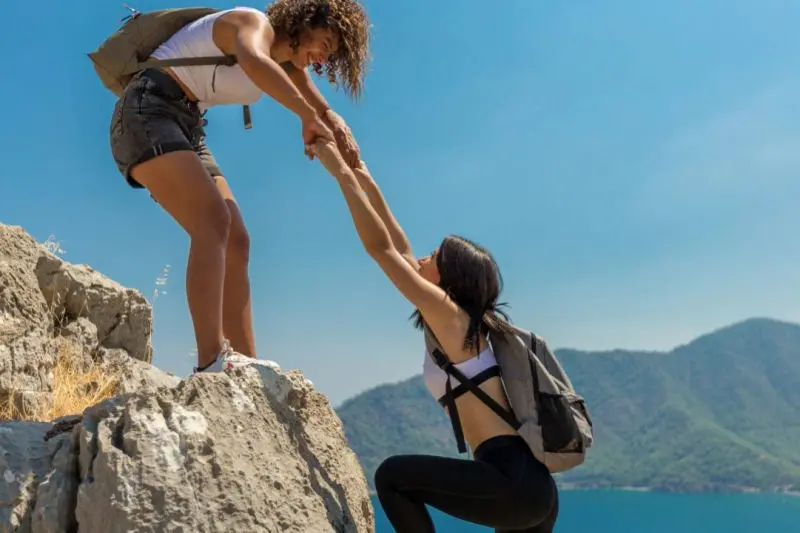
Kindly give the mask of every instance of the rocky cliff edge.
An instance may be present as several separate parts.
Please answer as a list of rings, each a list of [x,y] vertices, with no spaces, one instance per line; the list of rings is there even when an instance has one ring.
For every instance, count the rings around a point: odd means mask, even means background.
[[[0,532],[28,533],[205,532],[374,533],[374,516],[364,475],[344,435],[342,424],[327,400],[299,371],[280,371],[259,363],[225,373],[195,375],[181,380],[150,365],[152,308],[140,292],[122,286],[87,266],[70,264],[40,245],[19,227],[0,225],[0,401],[8,418],[0,421]],[[67,396],[104,398],[75,413],[37,421],[34,413],[58,413]],[[90,376],[64,392],[66,376]]]

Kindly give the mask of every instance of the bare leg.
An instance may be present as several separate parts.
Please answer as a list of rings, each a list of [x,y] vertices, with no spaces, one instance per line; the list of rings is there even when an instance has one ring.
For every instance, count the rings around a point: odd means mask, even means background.
[[[256,358],[256,351],[252,320],[250,285],[248,268],[249,264],[250,242],[249,235],[245,227],[241,212],[226,180],[221,176],[215,176],[216,185],[229,210],[231,222],[226,254],[222,319],[224,335],[230,342],[232,347],[236,352]]]
[[[147,189],[154,198],[181,226],[188,234],[191,240],[186,276],[186,286],[189,309],[192,317],[198,352],[198,366],[209,365],[222,350],[223,342],[222,312],[223,282],[225,275],[225,254],[231,222],[231,215],[222,197],[196,154],[190,151],[177,151],[167,153],[136,166],[131,173],[132,177]]]

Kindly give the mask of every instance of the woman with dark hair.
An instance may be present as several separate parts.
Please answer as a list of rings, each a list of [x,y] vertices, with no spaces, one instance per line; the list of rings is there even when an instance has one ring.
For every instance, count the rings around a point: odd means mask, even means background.
[[[329,82],[342,85],[347,95],[357,100],[362,90],[369,45],[369,23],[363,7],[355,0],[275,0],[262,10],[246,7],[218,10],[187,23],[153,51],[150,59],[156,62],[226,56],[235,56],[235,65],[150,66],[134,74],[115,106],[110,127],[110,150],[121,174],[132,188],[145,190],[189,234],[190,246],[186,277],[186,290],[196,338],[198,358],[196,371],[219,371],[252,361],[256,354],[252,320],[248,269],[250,242],[242,215],[227,180],[204,140],[205,110],[218,105],[248,105],[267,95],[298,116],[304,146],[318,137],[336,140],[353,165],[358,162],[358,147],[343,119],[330,108],[310,78],[309,68],[320,74],[325,73]],[[261,162],[268,173],[269,160]]]
[[[491,376],[481,382],[480,388],[507,410],[508,404],[501,379],[493,370],[497,365],[488,334],[510,332],[506,317],[497,307],[503,281],[490,251],[462,237],[448,235],[429,256],[416,260],[407,239],[383,198],[379,188],[363,163],[351,169],[332,142],[320,138],[309,149],[337,180],[364,248],[399,290],[414,306],[417,327],[427,326],[438,340],[447,356],[467,378]],[[559,511],[557,488],[548,468],[537,460],[521,436],[476,396],[468,392],[454,400],[461,419],[463,435],[473,452],[474,460],[469,460],[423,455],[400,455],[387,458],[375,472],[375,484],[382,507],[397,533],[431,533],[435,531],[426,504],[463,520],[495,528],[497,532],[551,533]],[[425,383],[433,396],[439,400],[444,394],[448,377],[426,352],[423,367]]]

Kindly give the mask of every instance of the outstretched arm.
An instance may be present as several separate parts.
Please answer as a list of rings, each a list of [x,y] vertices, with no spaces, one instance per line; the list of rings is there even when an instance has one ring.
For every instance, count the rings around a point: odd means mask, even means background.
[[[330,173],[336,178],[347,204],[357,232],[367,253],[372,257],[401,293],[424,315],[426,320],[435,330],[449,326],[458,312],[457,306],[449,299],[441,288],[423,278],[416,269],[400,252],[395,246],[389,231],[360,184],[355,171],[347,165],[332,142],[320,139],[313,146],[313,151]]]
[[[320,117],[324,116],[326,112],[330,110],[330,106],[314,83],[309,73],[306,69],[300,69],[295,66],[289,60],[280,64],[283,69],[289,78],[312,106]]]
[[[337,145],[345,160],[352,167],[357,167],[360,158],[359,147],[346,123],[330,106],[314,83],[308,70],[298,68],[290,62],[284,62],[281,66],[295,85],[305,98],[316,110],[318,114],[332,130],[337,142]]]
[[[378,214],[389,232],[393,245],[402,256],[416,269],[416,263],[411,246],[402,229],[389,208],[377,184],[364,164],[359,158],[359,149],[349,129],[341,118],[333,112],[326,100],[314,84],[308,71],[304,69],[299,69],[289,62],[280,65],[310,104],[314,106],[320,116],[326,119],[327,123],[333,127],[339,150],[348,165],[355,170],[355,175],[361,188],[365,191],[371,204]]]
[[[391,211],[381,192],[379,187],[373,178],[363,161],[360,161],[360,166],[353,169],[354,174],[360,186],[367,196],[371,205],[378,215],[389,233],[393,246],[413,268],[417,268],[417,264],[410,243],[401,227]]]
[[[236,11],[226,14],[220,21],[224,24],[215,24],[214,33],[214,40],[224,53],[235,55],[238,63],[246,75],[265,93],[293,112],[304,121],[316,116],[316,110],[306,99],[279,64],[273,60],[270,54],[270,48],[275,38],[274,30],[265,17],[249,11]]]
[[[274,30],[265,17],[250,11],[235,11],[224,15],[214,27],[214,42],[224,53],[235,55],[239,66],[258,88],[298,116],[303,123],[303,135],[305,142],[311,142],[316,135],[334,139],[329,129],[320,119],[314,106],[310,104],[284,70],[271,56],[270,50],[275,38]]]

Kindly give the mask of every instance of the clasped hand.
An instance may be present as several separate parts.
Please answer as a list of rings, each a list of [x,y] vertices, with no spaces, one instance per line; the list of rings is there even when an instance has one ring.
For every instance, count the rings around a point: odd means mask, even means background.
[[[338,148],[347,164],[354,168],[359,165],[360,157],[360,151],[350,129],[342,118],[332,110],[327,110],[324,116],[324,120],[315,114],[313,117],[303,121],[303,128],[302,132],[306,155],[311,160],[314,156],[308,148],[319,138],[336,142]]]
[[[338,178],[341,172],[348,167],[352,170],[359,182],[372,179],[368,169],[364,161],[358,160],[357,165],[350,165],[345,161],[336,144],[331,140],[319,137],[311,144],[306,145],[306,152],[311,158],[316,157],[329,173]]]

